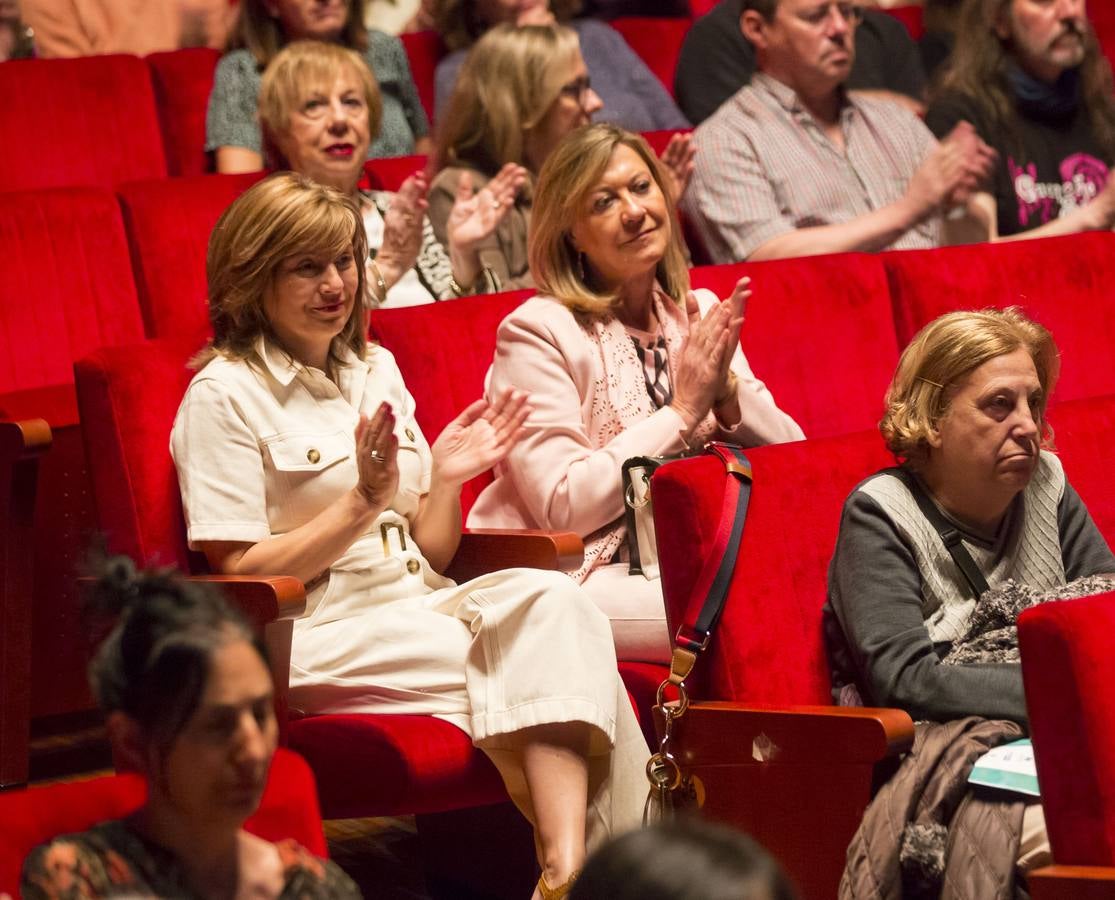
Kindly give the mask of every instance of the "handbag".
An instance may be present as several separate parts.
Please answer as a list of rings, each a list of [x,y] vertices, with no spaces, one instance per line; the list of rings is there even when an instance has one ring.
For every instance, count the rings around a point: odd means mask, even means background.
[[[685,683],[702,652],[707,648],[723,610],[737,559],[751,493],[752,474],[751,465],[739,446],[713,441],[703,450],[720,458],[726,469],[723,502],[712,548],[686,602],[684,615],[675,636],[669,675],[658,687],[655,708],[664,721],[659,748],[651,757],[646,768],[650,789],[644,811],[644,823],[648,822],[655,804],[661,816],[669,817],[678,805],[695,800],[699,803],[700,786],[684,775],[675,755],[671,742],[674,725],[688,711],[689,699]],[[672,686],[678,691],[678,701],[665,703],[666,691]]]
[[[625,507],[624,516],[630,575],[643,574],[648,580],[660,577],[650,485],[653,474],[660,466],[676,460],[695,455],[695,451],[690,450],[676,455],[654,457],[642,456],[629,458],[622,463],[621,472]]]

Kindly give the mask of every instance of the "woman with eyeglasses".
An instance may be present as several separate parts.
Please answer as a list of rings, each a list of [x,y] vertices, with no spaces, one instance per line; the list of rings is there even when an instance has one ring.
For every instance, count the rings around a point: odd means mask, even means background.
[[[435,119],[440,125],[469,49],[489,30],[499,25],[567,25],[577,34],[584,59],[603,104],[599,119],[636,132],[689,127],[689,123],[663,85],[617,31],[607,24],[592,18],[573,18],[581,12],[582,0],[434,0],[434,23],[450,53],[438,63],[435,75]]]
[[[439,242],[448,243],[447,227],[454,204],[471,190],[480,191],[509,162],[525,167],[529,177],[497,228],[478,248],[480,268],[495,275],[501,290],[533,286],[527,259],[527,233],[530,220],[534,180],[548,156],[568,134],[588,123],[604,104],[593,87],[576,32],[564,26],[499,24],[482,36],[466,59],[440,127],[436,158],[443,167],[431,185],[428,214]],[[675,135],[662,155],[675,199],[683,192],[692,169],[693,150],[687,135]]]

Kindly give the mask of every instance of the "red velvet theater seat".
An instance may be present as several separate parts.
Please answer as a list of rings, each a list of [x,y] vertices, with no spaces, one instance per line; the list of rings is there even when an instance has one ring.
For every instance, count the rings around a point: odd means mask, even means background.
[[[924,13],[922,5],[910,5],[885,8],[881,10],[899,20],[907,29],[912,39],[916,41],[920,39],[924,33],[923,17]]]
[[[681,46],[691,21],[683,18],[625,17],[612,20],[609,24],[616,29],[672,96],[674,92],[674,77]]]
[[[188,339],[199,345],[209,334],[205,262],[209,236],[219,216],[240,194],[263,177],[264,172],[237,175],[208,175],[127,183],[120,188],[119,199],[127,232],[137,291],[148,337]]]
[[[1115,593],[1046,604],[1023,612],[1018,623],[1026,694],[1046,822],[1055,865],[1032,874],[1031,887],[1035,899],[1110,897],[1115,895],[1115,690],[1115,660],[1110,649],[1110,636],[1115,626]]]
[[[833,708],[821,624],[828,565],[837,535],[843,501],[859,481],[892,462],[876,432],[863,432],[842,437],[770,446],[747,451],[754,470],[754,485],[739,555],[722,618],[690,681],[695,701],[674,727],[687,749],[680,761],[706,783],[704,814],[748,831],[781,860],[807,899],[829,900],[836,895],[848,843],[870,798],[878,766],[908,747],[913,733],[910,717],[898,710]],[[652,491],[668,617],[675,631],[689,591],[706,561],[720,515],[725,477],[720,459],[705,455],[664,466],[653,476]]]
[[[889,281],[899,345],[904,346],[921,326],[950,310],[1018,305],[1052,331],[1065,356],[1057,396],[1060,401],[1115,392],[1115,304],[1110,303],[1111,287],[1115,282],[1115,233],[1094,232],[1071,236],[995,244],[980,244],[932,250],[882,253]]]
[[[397,192],[405,179],[416,173],[426,171],[429,160],[426,155],[419,154],[409,156],[377,158],[368,160],[364,169],[370,189]]]
[[[440,37],[436,31],[429,30],[404,34],[400,36],[420,99],[427,116],[432,122],[434,113],[435,81],[436,66],[444,54],[444,49]]]
[[[201,175],[212,170],[209,155],[205,152],[206,114],[216,66],[221,54],[213,49],[199,47],[151,54],[144,59],[150,71],[166,155],[168,174],[174,176]]]
[[[146,795],[146,782],[136,774],[123,774],[33,788],[0,794],[0,895],[18,896],[23,861],[33,848],[59,835],[84,831],[96,823],[129,815],[142,804]],[[327,851],[313,775],[304,760],[288,750],[279,749],[274,757],[267,785],[258,810],[245,824],[247,831],[272,841],[293,838],[318,856],[326,857]]]
[[[166,176],[167,167],[148,67],[138,57],[118,55],[55,60],[17,60],[0,68],[0,187],[0,191],[79,185],[112,187],[126,180]]]
[[[433,441],[445,426],[465,407],[483,395],[486,376],[494,355],[497,329],[501,321],[526,299],[534,294],[534,290],[518,290],[492,295],[482,295],[416,307],[375,310],[371,316],[370,335],[395,355],[408,388],[415,398],[419,424],[429,441]],[[486,472],[467,484],[462,491],[462,506],[465,517],[479,493],[492,479]]]
[[[728,297],[736,281],[744,274],[751,276],[753,296],[749,299],[740,342],[755,373],[768,387],[781,407],[795,418],[809,439],[873,428],[882,416],[884,394],[898,359],[884,269],[877,254],[844,254],[822,257],[694,268],[691,273],[693,288],[708,288],[722,298]]]
[[[99,351],[76,365],[75,372],[99,522],[113,551],[128,553],[142,564],[176,564],[189,571],[204,571],[203,560],[187,551],[175,471],[167,447],[174,416],[190,375],[184,364],[193,347],[166,341],[149,341],[143,344]],[[304,755],[317,775],[326,818],[449,810],[507,799],[495,768],[458,729],[438,719],[417,716],[323,715],[287,722],[288,745]],[[290,619],[300,613],[305,602],[301,585],[293,579],[277,577],[270,579],[219,579],[234,601],[246,607],[271,644],[274,677],[283,706],[289,661]],[[551,554],[550,568],[580,565],[580,545],[561,559]],[[490,543],[481,549],[481,561],[504,558]],[[453,565],[463,565],[470,546],[467,535]],[[521,562],[546,566],[537,555]]]
[[[45,419],[53,433],[53,448],[41,459],[33,521],[33,541],[19,548],[19,562],[31,564],[34,579],[33,600],[22,597],[24,618],[4,619],[5,641],[14,640],[14,631],[30,628],[31,657],[7,658],[0,691],[31,680],[30,714],[38,717],[84,709],[90,704],[85,680],[83,640],[78,622],[73,575],[87,548],[94,521],[73,387],[72,361],[102,345],[138,340],[143,334],[123,229],[115,198],[103,189],[72,188],[31,192],[0,193],[0,244],[4,249],[4,263],[0,268],[0,420]],[[18,490],[34,492],[35,484],[20,483]]]
[[[1087,398],[1055,404],[1049,411],[1049,419],[1054,435],[1054,447],[1062,462],[1068,479],[1084,501],[1098,528],[1110,545],[1115,548],[1115,479],[1111,478],[1110,449],[1115,439],[1115,395],[1095,398]]]

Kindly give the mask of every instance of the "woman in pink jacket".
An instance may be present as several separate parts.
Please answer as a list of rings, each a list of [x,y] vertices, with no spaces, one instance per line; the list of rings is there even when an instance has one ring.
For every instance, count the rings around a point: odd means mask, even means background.
[[[621,465],[629,457],[670,455],[718,438],[750,446],[802,439],[802,431],[752,373],[738,343],[750,279],[741,279],[725,303],[707,291],[691,291],[674,205],[661,165],[643,139],[609,124],[580,128],[552,153],[539,174],[529,248],[530,269],[541,294],[524,303],[501,324],[487,391],[494,395],[510,384],[530,392],[533,408],[524,437],[497,468],[495,480],[478,499],[468,518],[469,527],[525,527],[576,531],[585,538],[585,562],[575,576],[610,618],[619,659],[661,661],[670,656],[660,581],[627,573]]]

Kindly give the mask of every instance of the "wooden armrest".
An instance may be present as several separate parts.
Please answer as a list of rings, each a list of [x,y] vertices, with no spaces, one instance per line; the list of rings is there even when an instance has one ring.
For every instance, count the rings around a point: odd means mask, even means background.
[[[48,450],[52,443],[52,433],[49,425],[43,418],[15,421],[0,421],[0,459],[11,462],[36,456]]]
[[[563,571],[574,571],[582,564],[584,551],[582,539],[576,534],[569,532],[553,532],[537,530],[472,529],[463,531],[457,552],[444,574],[460,583],[490,572],[508,568],[521,567]]]
[[[305,611],[305,589],[302,581],[290,576],[214,575],[191,576],[191,580],[213,584],[220,588],[234,605],[244,614],[255,627],[262,629],[265,625],[280,620],[295,619]]]
[[[301,581],[291,576],[217,575],[189,575],[188,580],[215,585],[223,592],[233,606],[239,610],[254,628],[261,631],[269,624],[284,620],[293,620],[305,611],[305,589]],[[78,580],[83,587],[93,584],[95,579],[89,576],[81,576]]]
[[[887,708],[858,708],[827,706],[757,707],[732,702],[706,701],[691,703],[685,715],[675,723],[674,733],[684,738],[685,752],[682,762],[697,760],[703,765],[752,763],[758,765],[773,762],[791,764],[810,763],[874,763],[906,751],[913,743],[914,727],[909,715],[900,710]]]
[[[1115,867],[1052,865],[1031,871],[1026,877],[1033,900],[1064,900],[1069,897],[1075,900],[1110,900],[1115,897]]]

